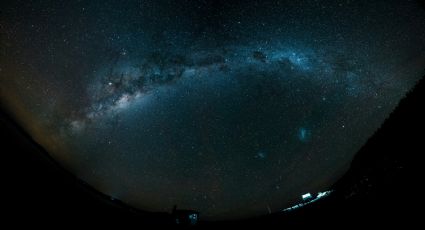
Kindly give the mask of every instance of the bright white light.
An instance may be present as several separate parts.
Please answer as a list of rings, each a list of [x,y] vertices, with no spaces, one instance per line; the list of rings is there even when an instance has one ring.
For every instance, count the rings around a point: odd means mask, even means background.
[[[307,194],[302,195],[302,199],[305,200],[313,197],[312,196],[310,193],[305,193]]]
[[[195,220],[197,219],[197,214],[190,214],[189,217],[190,219]]]
[[[317,198],[321,198],[326,196],[330,194],[330,191],[327,191],[323,192],[319,192],[317,196]]]

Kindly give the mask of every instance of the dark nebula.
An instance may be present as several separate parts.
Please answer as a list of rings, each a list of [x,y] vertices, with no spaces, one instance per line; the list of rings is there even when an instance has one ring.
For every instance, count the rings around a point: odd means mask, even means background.
[[[173,206],[200,211],[202,218],[210,220],[242,218],[277,212],[298,203],[302,194],[327,191],[346,171],[355,154],[380,125],[403,97],[425,73],[425,11],[420,9],[416,1],[307,1],[300,3],[292,1],[115,1],[14,1],[0,4],[0,91],[2,107],[10,113],[34,139],[46,149],[60,164],[98,190],[137,208],[149,211],[170,211]]]

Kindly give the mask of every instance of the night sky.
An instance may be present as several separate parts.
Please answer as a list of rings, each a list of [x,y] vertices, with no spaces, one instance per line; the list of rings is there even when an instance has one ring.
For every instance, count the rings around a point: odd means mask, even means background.
[[[279,211],[299,202],[302,194],[325,191],[343,175],[355,154],[397,105],[399,101],[425,73],[425,12],[416,1],[268,1],[183,0],[179,1],[113,1],[107,0],[41,1],[12,1],[0,3],[0,85],[1,107],[10,113],[23,128],[63,166],[98,190],[137,208],[149,211],[171,211],[172,207],[199,210],[203,219],[212,220],[250,217]]]

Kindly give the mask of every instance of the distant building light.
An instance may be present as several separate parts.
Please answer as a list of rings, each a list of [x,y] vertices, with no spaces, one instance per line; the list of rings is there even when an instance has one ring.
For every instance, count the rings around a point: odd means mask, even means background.
[[[323,192],[319,192],[317,196],[317,198],[320,198],[326,196],[330,194],[330,191],[327,191]]]
[[[189,220],[190,219],[194,221],[198,220],[197,219],[197,214],[193,213],[195,214],[190,214],[189,216]]]
[[[307,194],[302,195],[302,199],[305,201],[313,198],[311,194],[309,193],[305,193]]]
[[[176,206],[174,206],[172,213],[173,216],[177,225],[181,225],[185,226],[192,225],[196,225],[198,221],[199,216],[199,212],[192,210],[178,210]]]
[[[332,190],[330,190],[328,191],[316,193],[318,194],[314,197],[310,194],[312,193],[307,193],[301,196],[303,201],[300,203],[288,208],[281,210],[284,211],[290,211],[304,206],[314,202],[318,200],[331,194],[332,192]]]

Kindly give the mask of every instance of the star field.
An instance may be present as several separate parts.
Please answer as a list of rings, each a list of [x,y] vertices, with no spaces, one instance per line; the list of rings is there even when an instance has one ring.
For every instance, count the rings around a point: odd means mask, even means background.
[[[200,211],[201,218],[213,220],[250,217],[280,211],[298,203],[302,194],[324,192],[345,173],[354,155],[381,124],[401,99],[425,73],[425,14],[416,1],[312,1],[299,3],[286,1],[107,1],[84,1],[17,1],[1,4],[0,25],[0,86],[1,104],[50,155],[66,168],[98,190],[137,208],[152,211],[170,211],[173,206]]]

